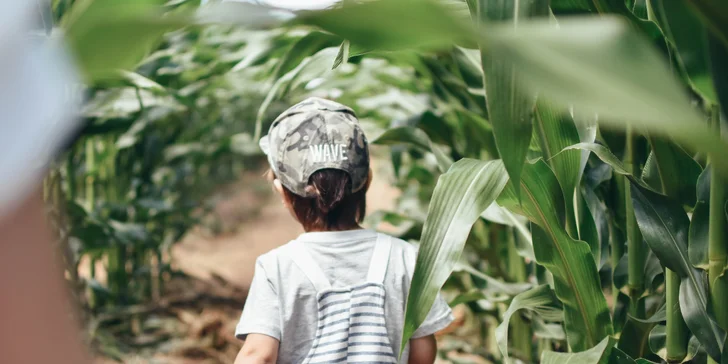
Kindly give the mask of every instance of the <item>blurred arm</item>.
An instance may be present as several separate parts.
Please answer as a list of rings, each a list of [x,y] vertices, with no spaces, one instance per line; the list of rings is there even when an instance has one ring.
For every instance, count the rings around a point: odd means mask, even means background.
[[[410,350],[408,364],[432,364],[435,360],[437,352],[437,344],[434,334],[410,340]]]
[[[0,364],[31,364],[42,363],[75,364],[91,363],[84,354],[80,339],[80,329],[71,317],[73,311],[63,278],[63,272],[59,263],[54,257],[53,240],[45,220],[41,193],[36,192],[16,209],[0,217]]]
[[[275,364],[277,360],[279,344],[278,340],[269,336],[260,334],[249,334],[234,363],[235,364]]]

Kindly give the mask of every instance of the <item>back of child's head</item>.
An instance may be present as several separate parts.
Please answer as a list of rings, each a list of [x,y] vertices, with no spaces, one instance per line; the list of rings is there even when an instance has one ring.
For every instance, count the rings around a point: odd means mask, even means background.
[[[298,196],[283,185],[283,193],[297,219],[303,226],[305,231],[331,231],[346,230],[356,226],[362,222],[366,212],[366,188],[362,189],[356,192],[351,192],[351,180],[346,172],[334,169],[326,169],[315,172],[310,178],[310,182],[307,188],[315,196],[311,197]]]
[[[261,147],[268,157],[273,177],[281,183],[283,194],[297,219],[307,231],[347,230],[358,226],[364,218],[366,207],[365,196],[370,176],[368,143],[353,110],[341,104],[317,98],[310,98],[292,107],[280,115],[272,124],[268,135],[261,139]]]

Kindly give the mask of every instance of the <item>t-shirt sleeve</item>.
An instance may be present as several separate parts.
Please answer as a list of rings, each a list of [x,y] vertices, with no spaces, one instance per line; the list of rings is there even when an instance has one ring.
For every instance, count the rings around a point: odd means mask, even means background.
[[[274,338],[280,340],[281,335],[279,303],[277,290],[273,283],[269,278],[265,270],[264,266],[259,258],[256,262],[254,277],[250,288],[248,294],[240,320],[236,327],[235,336],[241,340],[245,340],[248,334],[263,334]]]
[[[439,292],[435,301],[428,315],[425,320],[415,332],[412,337],[414,339],[431,335],[439,331],[444,329],[454,321],[454,317],[451,309]]]

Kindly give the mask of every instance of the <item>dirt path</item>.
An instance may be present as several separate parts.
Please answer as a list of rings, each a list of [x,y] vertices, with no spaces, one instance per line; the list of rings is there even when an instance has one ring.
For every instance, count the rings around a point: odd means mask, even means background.
[[[180,243],[173,248],[173,257],[176,267],[196,277],[207,278],[216,275],[237,286],[247,289],[252,279],[256,257],[286,243],[302,233],[302,229],[288,213],[261,174],[261,172],[245,174],[242,182],[228,189],[217,204],[216,210],[223,225],[237,225],[235,232],[217,236],[207,236],[199,231],[190,234]],[[372,165],[375,176],[367,196],[368,212],[394,208],[399,191],[390,184],[392,178],[391,165],[382,159],[374,159]]]

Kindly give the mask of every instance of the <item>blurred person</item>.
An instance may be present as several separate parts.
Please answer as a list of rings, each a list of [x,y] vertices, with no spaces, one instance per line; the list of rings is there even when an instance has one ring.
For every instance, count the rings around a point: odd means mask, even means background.
[[[80,338],[80,328],[73,318],[73,309],[63,277],[62,267],[54,251],[54,240],[45,219],[41,185],[47,164],[54,152],[58,151],[75,129],[73,113],[77,106],[71,90],[76,76],[62,48],[46,37],[30,37],[31,32],[37,23],[38,8],[42,8],[42,1],[0,1],[0,270],[0,364],[32,364],[36,363],[77,364],[88,362]]]
[[[426,319],[415,332],[402,353],[399,346],[403,336],[405,307],[417,256],[416,248],[405,241],[361,227],[366,209],[366,194],[372,178],[367,140],[352,109],[336,102],[317,98],[310,98],[288,109],[273,122],[267,135],[259,143],[268,157],[274,189],[280,194],[283,203],[306,232],[296,239],[258,258],[252,283],[235,335],[245,341],[236,359],[235,364],[260,363],[302,363],[367,362],[396,363],[401,356],[402,363],[433,364],[437,351],[435,333],[448,326],[453,320],[452,312],[442,297],[438,296]]]

